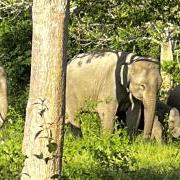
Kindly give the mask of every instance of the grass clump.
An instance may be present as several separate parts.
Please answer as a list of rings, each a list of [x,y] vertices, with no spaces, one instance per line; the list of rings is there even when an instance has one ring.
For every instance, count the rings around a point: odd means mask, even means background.
[[[63,168],[63,179],[84,180],[88,179],[99,180],[122,180],[142,180],[157,180],[178,180],[180,176],[180,142],[171,140],[166,143],[158,144],[154,141],[144,142],[143,138],[140,134],[134,141],[129,141],[129,139],[126,130],[121,128],[115,130],[114,134],[110,135],[102,135],[101,130],[99,116],[95,113],[91,113],[85,112],[78,115],[78,117],[81,121],[81,123],[83,138],[79,138],[75,137],[70,133],[68,127],[66,129],[64,145]],[[14,109],[10,107],[6,123],[0,131],[0,179],[7,180],[12,180],[20,179],[20,175],[22,168],[24,158],[21,152],[24,120]]]
[[[77,138],[71,135],[67,130],[65,138],[64,155],[63,161],[64,165],[63,170],[63,177],[69,179],[112,179],[120,177],[120,172],[127,172],[130,168],[135,163],[135,159],[133,157],[132,153],[131,146],[129,146],[129,142],[126,131],[122,130],[117,131],[112,135],[104,134],[106,135],[101,135],[100,131],[100,126],[99,119],[96,113],[84,113],[80,115],[83,138]]]
[[[23,129],[24,121],[22,117],[11,107],[9,107],[8,115],[7,118],[6,122],[2,128],[0,130],[0,179],[7,180],[18,179],[20,178],[20,174],[22,167],[22,165],[24,158],[22,154],[21,149],[23,134]]]

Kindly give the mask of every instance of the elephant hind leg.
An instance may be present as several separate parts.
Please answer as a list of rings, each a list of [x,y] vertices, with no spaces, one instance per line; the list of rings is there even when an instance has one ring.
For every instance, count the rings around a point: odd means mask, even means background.
[[[82,133],[79,120],[74,120],[76,119],[72,116],[70,116],[66,119],[65,123],[68,127],[74,136],[78,137],[82,137]]]

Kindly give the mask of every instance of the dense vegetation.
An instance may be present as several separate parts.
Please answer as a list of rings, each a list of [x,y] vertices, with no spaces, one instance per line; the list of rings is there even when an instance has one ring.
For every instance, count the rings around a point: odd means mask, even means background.
[[[69,26],[68,59],[79,53],[103,49],[113,49],[134,52],[140,55],[145,55],[159,58],[159,45],[165,40],[164,29],[170,29],[175,43],[174,50],[174,62],[169,62],[163,65],[163,70],[170,74],[174,82],[174,86],[180,84],[180,66],[178,57],[180,37],[179,35],[180,17],[179,0],[152,0],[148,1],[140,0],[129,0],[123,1],[117,0],[103,1],[91,0],[87,1],[83,0],[71,0],[71,14]],[[144,143],[140,135],[135,141],[130,142],[127,137],[126,130],[118,129],[113,136],[101,136],[97,115],[93,113],[78,115],[82,119],[84,139],[77,139],[72,136],[67,129],[65,138],[63,179],[129,179],[178,179],[180,176],[180,155],[179,153],[180,143],[169,140],[166,143],[159,145],[154,142]],[[7,7],[2,3],[2,10],[0,14],[1,21],[0,24],[0,63],[5,69],[7,73],[9,94],[9,111],[6,123],[0,131],[0,179],[19,179],[22,166],[23,158],[21,151],[21,147],[26,104],[28,96],[30,69],[32,27],[31,10],[30,12],[31,0],[20,4],[20,0],[9,1],[3,0],[4,4],[10,3]]]

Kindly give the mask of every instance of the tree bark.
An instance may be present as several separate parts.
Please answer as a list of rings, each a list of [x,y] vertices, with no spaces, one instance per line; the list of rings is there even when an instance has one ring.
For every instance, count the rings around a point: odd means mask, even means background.
[[[27,158],[25,160],[21,178],[23,180],[39,180],[60,179],[62,162],[63,140],[64,129],[63,128],[65,116],[65,87],[66,65],[66,43],[69,8],[69,0],[34,0],[32,9],[33,19],[33,30],[32,51],[31,70],[30,89],[28,102],[26,112],[26,118],[23,143],[23,152]]]
[[[166,38],[168,39],[167,40],[161,43],[160,61],[161,63],[162,64],[168,61],[171,62],[169,61],[173,61],[173,48],[172,46],[171,39]],[[162,76],[163,82],[161,88],[161,90],[162,88],[164,92],[168,92],[169,89],[171,89],[173,83],[171,79],[171,76],[164,71],[162,70],[161,74]]]
[[[161,47],[160,60],[161,62],[166,61],[173,61],[173,50],[171,40],[169,39],[170,40],[161,43]]]

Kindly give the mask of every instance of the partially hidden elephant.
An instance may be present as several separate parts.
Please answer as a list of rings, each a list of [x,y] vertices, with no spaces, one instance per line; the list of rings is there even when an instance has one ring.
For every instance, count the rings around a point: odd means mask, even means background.
[[[180,114],[178,109],[174,108],[173,107],[170,111],[169,115],[168,124],[170,132],[174,138],[180,138]]]
[[[155,116],[153,126],[151,137],[151,139],[155,139],[157,142],[161,143],[163,139],[163,132],[164,128],[160,121],[158,120],[158,116]]]
[[[80,124],[79,120],[74,118],[76,114],[82,107],[87,99],[98,102],[96,109],[100,117],[103,130],[106,132],[112,133],[114,128],[114,117],[118,108],[121,109],[127,108],[130,123],[139,121],[133,119],[139,119],[142,103],[144,107],[144,138],[150,138],[154,121],[156,98],[163,79],[161,78],[159,61],[155,59],[138,56],[132,53],[109,51],[106,52],[93,53],[85,54],[81,54],[75,57],[68,63],[67,68],[66,100],[66,109],[67,117],[66,122],[76,129],[80,130]],[[132,125],[132,132],[137,125]],[[140,113],[135,113],[138,109]]]
[[[7,85],[6,74],[3,68],[1,66],[0,69],[0,127],[2,126],[5,120],[7,113],[8,106],[7,93]]]
[[[169,115],[169,121],[168,119],[169,128],[170,132],[174,138],[180,138],[180,86],[177,86],[169,91],[169,95],[167,101],[168,106],[171,108]]]

